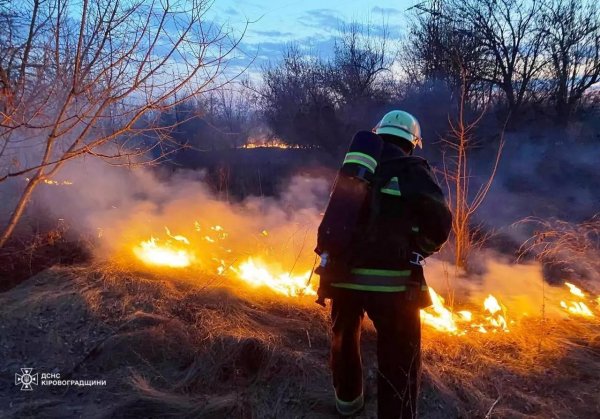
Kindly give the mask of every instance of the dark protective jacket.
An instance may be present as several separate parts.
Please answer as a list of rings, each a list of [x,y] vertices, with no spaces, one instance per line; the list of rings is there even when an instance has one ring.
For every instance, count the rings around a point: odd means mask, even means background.
[[[366,202],[357,231],[357,237],[353,240],[350,277],[333,279],[331,286],[335,287],[371,291],[390,292],[405,291],[415,285],[426,291],[422,268],[419,262],[424,258],[438,251],[447,239],[451,228],[452,217],[441,189],[435,179],[430,167],[424,158],[408,155],[398,147],[386,141],[371,189],[371,196]]]

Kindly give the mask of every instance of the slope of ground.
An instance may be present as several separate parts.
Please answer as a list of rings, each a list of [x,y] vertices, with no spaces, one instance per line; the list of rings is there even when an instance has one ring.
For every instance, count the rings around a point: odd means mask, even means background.
[[[310,299],[293,300],[246,288],[222,277],[190,277],[172,279],[172,275],[140,273],[104,265],[78,268],[50,268],[0,296],[0,416],[16,418],[125,417],[336,418],[331,402],[333,396],[327,367],[328,347],[328,315]],[[424,334],[424,381],[420,412],[423,418],[480,417],[590,418],[600,416],[600,323],[592,321],[546,320],[533,319],[515,326],[509,333],[455,337],[428,330]],[[106,385],[97,387],[35,385],[32,391],[21,391],[14,376],[26,367],[40,373],[58,373],[62,380],[106,379]],[[374,333],[370,323],[365,323],[363,343],[368,405],[360,418],[374,417],[376,372],[374,354]]]

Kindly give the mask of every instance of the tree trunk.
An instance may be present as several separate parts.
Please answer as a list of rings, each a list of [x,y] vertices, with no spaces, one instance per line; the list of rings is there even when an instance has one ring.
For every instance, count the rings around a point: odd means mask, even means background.
[[[0,234],[0,249],[4,246],[11,236],[27,205],[37,184],[41,181],[41,173],[38,172],[28,183],[19,200],[5,228]]]

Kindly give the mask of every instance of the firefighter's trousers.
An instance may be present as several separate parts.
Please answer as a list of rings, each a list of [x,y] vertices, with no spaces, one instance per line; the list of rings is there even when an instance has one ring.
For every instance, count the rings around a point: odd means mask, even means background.
[[[337,399],[348,402],[357,399],[363,392],[360,346],[361,322],[365,311],[373,322],[377,332],[378,384],[378,419],[399,418],[415,418],[417,414],[417,403],[421,366],[421,336],[419,306],[415,301],[407,301],[404,292],[393,293],[347,290],[349,289],[337,289],[332,304],[332,341],[330,362],[333,375],[333,382]]]

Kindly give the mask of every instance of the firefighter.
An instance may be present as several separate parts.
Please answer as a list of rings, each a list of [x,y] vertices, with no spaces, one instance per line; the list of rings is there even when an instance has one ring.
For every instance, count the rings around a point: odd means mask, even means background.
[[[348,255],[347,270],[336,269],[332,275],[321,274],[319,297],[331,298],[332,338],[330,358],[337,411],[343,416],[351,416],[362,410],[364,403],[362,368],[360,349],[361,322],[366,311],[377,331],[378,381],[377,400],[379,418],[413,418],[417,416],[417,404],[421,367],[421,344],[420,309],[431,304],[422,269],[423,259],[439,250],[448,237],[451,224],[451,215],[442,192],[425,160],[411,155],[417,146],[422,147],[420,126],[416,118],[407,112],[396,110],[386,114],[372,131],[383,140],[383,148],[370,187],[370,196],[365,202]]]

